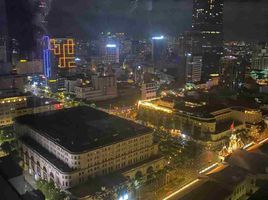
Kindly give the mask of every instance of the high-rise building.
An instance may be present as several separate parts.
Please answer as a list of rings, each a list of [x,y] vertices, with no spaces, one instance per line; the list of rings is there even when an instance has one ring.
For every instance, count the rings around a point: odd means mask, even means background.
[[[152,37],[152,61],[156,64],[162,59],[166,51],[166,38],[165,40],[164,36],[154,36],[156,37]]]
[[[184,81],[189,82],[193,82],[191,83],[199,82],[201,80],[202,62],[202,56],[195,56],[189,53],[186,57],[186,74],[185,76],[186,80]]]
[[[103,63],[108,64],[119,63],[119,46],[116,44],[112,44],[108,43],[110,44],[106,44],[105,50],[105,54],[103,58]]]
[[[199,34],[201,49],[203,56],[203,79],[207,79],[211,73],[219,73],[220,58],[223,53],[223,0],[194,0],[193,5],[193,16],[192,27],[193,31]]]
[[[52,0],[38,0],[38,6],[40,11],[39,13],[40,19],[44,29],[45,29],[46,23],[47,25],[46,16],[48,15],[50,7],[50,1]]]
[[[197,33],[192,31],[187,31],[185,32],[179,36],[179,80],[188,82],[192,82],[192,69],[195,69],[195,67],[193,68],[191,63],[193,63],[193,57],[192,55],[199,58],[199,59],[203,60],[202,55],[203,57],[202,50],[200,39],[200,34]],[[203,63],[201,61],[200,63],[201,65],[197,67],[198,71],[203,69],[202,68]],[[201,73],[199,79],[198,77],[198,81],[194,81],[194,82],[198,82],[201,77]]]
[[[52,73],[51,60],[50,43],[50,38],[48,36],[44,36],[43,39],[43,70],[45,77],[49,79],[50,77],[51,79]]]
[[[268,45],[266,44],[260,44],[255,47],[252,57],[252,64],[251,68],[253,69],[262,70],[267,70],[268,68]]]

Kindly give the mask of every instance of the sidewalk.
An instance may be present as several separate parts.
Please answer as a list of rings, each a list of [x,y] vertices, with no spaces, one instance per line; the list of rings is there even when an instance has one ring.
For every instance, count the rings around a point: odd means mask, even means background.
[[[23,170],[23,175],[25,179],[25,181],[26,181],[35,189],[37,189],[36,182],[34,179],[35,178],[31,175],[29,173],[26,169],[24,172]]]

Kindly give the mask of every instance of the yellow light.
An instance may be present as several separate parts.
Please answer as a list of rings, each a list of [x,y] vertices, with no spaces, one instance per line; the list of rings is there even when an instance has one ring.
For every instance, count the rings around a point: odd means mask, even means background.
[[[23,59],[19,61],[22,63],[24,63],[28,61],[24,59]]]
[[[52,83],[54,83],[58,81],[56,80],[50,80],[47,82]]]
[[[58,58],[58,67],[61,68],[71,68],[75,67],[74,47],[75,46],[74,39],[68,39],[63,41],[65,42],[60,41],[59,43],[56,39],[51,39],[50,42],[51,49],[54,55],[56,55]]]
[[[210,74],[211,77],[218,77],[220,75],[218,74]]]
[[[150,102],[146,101],[139,101],[138,104],[138,106],[142,106],[146,107],[160,111],[167,112],[167,113],[171,113],[174,112],[170,109],[159,106],[156,105]]]
[[[218,165],[218,163],[215,163],[210,166],[204,169],[199,172],[201,174],[208,171]]]
[[[164,198],[163,199],[163,200],[167,200],[171,198],[180,192],[186,189],[191,186],[200,181],[201,180],[197,179],[188,184],[184,186],[178,190],[168,196]]]

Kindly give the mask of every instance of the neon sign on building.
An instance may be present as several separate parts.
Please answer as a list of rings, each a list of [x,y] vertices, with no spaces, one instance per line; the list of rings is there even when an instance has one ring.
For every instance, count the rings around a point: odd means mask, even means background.
[[[50,78],[51,76],[51,62],[50,58],[51,60],[50,53],[50,38],[48,36],[44,36],[43,39],[43,62],[44,74],[46,78]]]
[[[55,57],[57,58],[58,62],[58,67],[61,68],[72,68],[76,67],[75,63],[74,46],[75,48],[74,39],[67,38],[69,39],[50,39],[50,49]]]

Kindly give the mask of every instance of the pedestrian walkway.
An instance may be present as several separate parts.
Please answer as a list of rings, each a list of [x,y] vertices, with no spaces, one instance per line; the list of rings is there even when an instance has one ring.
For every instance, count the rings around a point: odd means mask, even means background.
[[[34,179],[34,176],[29,174],[29,173],[26,169],[23,173],[24,177],[28,184],[29,183],[30,184],[32,188],[37,189],[36,182]]]

